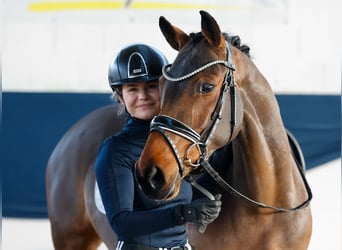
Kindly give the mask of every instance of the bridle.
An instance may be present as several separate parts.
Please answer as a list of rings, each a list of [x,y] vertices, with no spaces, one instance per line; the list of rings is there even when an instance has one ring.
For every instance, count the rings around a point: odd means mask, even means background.
[[[177,161],[180,175],[182,178],[184,174],[184,161],[195,169],[200,166],[224,189],[234,196],[244,199],[252,204],[262,208],[267,208],[275,210],[279,212],[287,212],[299,210],[308,206],[312,198],[312,192],[306,180],[305,176],[298,163],[297,164],[309,198],[302,203],[295,207],[289,208],[284,208],[268,205],[254,200],[241,193],[235,189],[224,180],[208,162],[208,153],[207,146],[210,139],[214,133],[218,123],[222,117],[223,106],[229,89],[231,99],[231,117],[230,121],[231,127],[231,131],[229,139],[227,143],[231,142],[233,133],[237,125],[236,110],[236,86],[234,82],[234,73],[235,67],[233,63],[232,55],[230,47],[226,42],[227,54],[227,60],[217,60],[210,62],[199,68],[187,74],[180,77],[171,77],[168,72],[172,65],[170,64],[163,67],[162,71],[163,75],[168,81],[175,82],[179,82],[187,79],[191,77],[213,65],[220,64],[225,66],[227,70],[218,100],[212,113],[210,122],[200,134],[186,124],[172,117],[164,115],[159,115],[154,117],[151,122],[150,128],[150,132],[157,131],[163,136],[170,146]],[[185,159],[182,161],[177,149],[171,138],[166,132],[170,132],[186,139],[193,143],[186,150]],[[216,198],[207,190],[192,180],[190,176],[187,180],[197,189],[212,200]],[[194,164],[188,156],[192,148],[196,148],[201,156]],[[200,230],[205,230],[205,227]]]
[[[172,117],[164,115],[159,115],[154,117],[151,122],[150,129],[151,132],[158,131],[165,139],[171,147],[178,164],[179,172],[180,176],[183,177],[184,171],[184,162],[193,167],[194,169],[200,166],[201,160],[207,160],[209,156],[207,148],[208,143],[215,131],[218,123],[222,117],[222,112],[228,89],[231,95],[231,105],[232,109],[231,116],[231,134],[229,140],[230,141],[237,123],[236,116],[236,87],[234,83],[234,77],[233,72],[235,69],[233,62],[230,46],[226,42],[227,54],[227,60],[218,60],[212,61],[197,69],[183,76],[175,78],[171,76],[168,72],[172,65],[171,63],[163,67],[162,72],[166,80],[173,82],[179,82],[185,80],[210,67],[219,64],[225,66],[227,70],[221,89],[220,94],[215,106],[214,110],[211,115],[211,119],[209,123],[206,127],[200,134],[186,124]],[[186,139],[192,143],[186,151],[185,159],[182,161],[177,149],[171,138],[166,132],[170,132]],[[196,148],[198,150],[200,157],[196,162],[192,162],[188,156],[192,148]]]

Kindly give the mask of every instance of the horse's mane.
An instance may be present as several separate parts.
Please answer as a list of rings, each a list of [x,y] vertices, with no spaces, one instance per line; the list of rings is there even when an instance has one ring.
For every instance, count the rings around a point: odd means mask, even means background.
[[[237,35],[228,35],[228,34],[224,32],[222,33],[226,41],[227,41],[233,45],[233,46],[237,48],[246,55],[250,58],[250,48],[249,46],[245,44],[241,44],[241,40],[239,36]]]
[[[237,35],[229,35],[228,33],[222,32],[222,34],[224,37],[226,41],[227,41],[246,55],[250,58],[250,48],[249,46],[245,44],[241,44],[241,40],[239,36]],[[191,36],[194,40],[193,41],[195,44],[199,39],[203,37],[202,33],[200,32],[196,33],[190,33],[190,38]]]

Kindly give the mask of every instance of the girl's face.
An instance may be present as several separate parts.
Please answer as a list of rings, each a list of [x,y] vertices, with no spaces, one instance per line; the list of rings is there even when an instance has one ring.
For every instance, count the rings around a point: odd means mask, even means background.
[[[120,102],[124,104],[129,114],[133,117],[144,120],[149,120],[159,113],[160,107],[160,97],[158,80],[155,81],[126,84],[122,85],[122,96],[119,97]]]

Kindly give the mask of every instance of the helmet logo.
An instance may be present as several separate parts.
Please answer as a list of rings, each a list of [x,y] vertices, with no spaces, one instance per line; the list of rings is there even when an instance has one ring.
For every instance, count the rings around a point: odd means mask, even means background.
[[[128,78],[134,78],[148,75],[148,69],[147,71],[146,63],[143,57],[140,53],[136,52],[135,52],[131,54],[128,61]]]

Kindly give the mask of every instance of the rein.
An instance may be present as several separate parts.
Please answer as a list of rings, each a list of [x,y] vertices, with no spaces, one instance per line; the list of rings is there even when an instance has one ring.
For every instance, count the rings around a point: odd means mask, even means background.
[[[297,163],[297,166],[300,173],[306,189],[308,195],[308,199],[299,205],[295,207],[291,208],[282,208],[269,205],[254,200],[241,193],[235,189],[224,180],[214,169],[210,164],[209,162],[205,160],[201,160],[201,165],[212,178],[224,189],[234,196],[240,198],[244,199],[252,204],[262,208],[267,208],[275,210],[281,212],[289,212],[299,210],[304,208],[308,206],[312,198],[312,194],[311,190],[302,170]],[[190,180],[190,184],[194,181]],[[206,195],[203,191],[200,190],[200,191]]]

